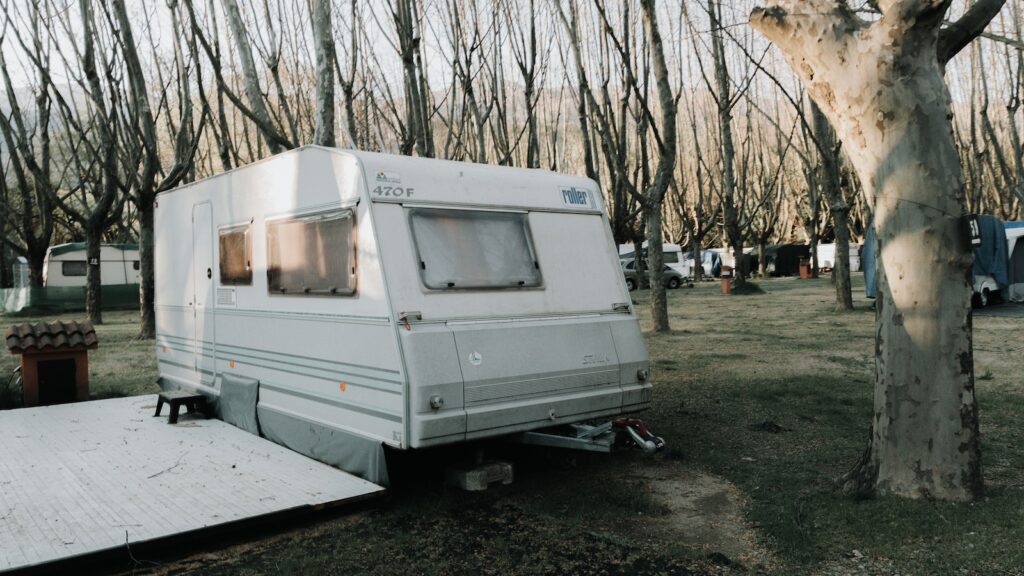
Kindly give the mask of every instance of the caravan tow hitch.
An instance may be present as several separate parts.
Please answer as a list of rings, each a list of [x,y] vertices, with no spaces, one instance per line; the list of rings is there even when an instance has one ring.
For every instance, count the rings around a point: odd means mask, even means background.
[[[616,444],[634,445],[649,454],[663,449],[666,443],[663,439],[652,434],[643,420],[631,418],[622,418],[594,426],[582,424],[575,424],[527,432],[510,437],[509,440],[518,443],[596,452],[611,452]]]
[[[631,441],[648,454],[661,450],[665,447],[665,442],[663,438],[656,436],[649,431],[646,424],[643,420],[632,418],[625,418],[612,420],[612,425],[615,430],[624,430],[629,436]]]

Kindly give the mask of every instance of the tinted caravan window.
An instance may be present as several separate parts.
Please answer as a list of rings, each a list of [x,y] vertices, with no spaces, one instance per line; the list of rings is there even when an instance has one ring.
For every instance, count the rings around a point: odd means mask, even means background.
[[[62,275],[66,277],[87,276],[87,268],[85,260],[81,261],[62,261]]]
[[[271,294],[306,295],[350,295],[355,292],[356,274],[353,234],[354,228],[354,214],[349,210],[272,221],[267,223],[268,289]]]
[[[410,221],[419,261],[420,273],[424,285],[431,289],[482,289],[536,287],[541,285],[541,273],[531,242],[527,214],[517,213],[463,210],[415,209],[410,212]]]
[[[220,284],[225,285],[252,285],[252,224],[230,227],[219,230]]]

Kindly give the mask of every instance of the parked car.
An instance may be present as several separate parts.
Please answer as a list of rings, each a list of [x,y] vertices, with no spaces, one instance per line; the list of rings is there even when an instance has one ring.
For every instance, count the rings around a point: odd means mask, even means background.
[[[667,265],[663,268],[662,280],[665,286],[670,289],[675,289],[680,287],[683,283],[685,278],[681,273]],[[623,269],[627,286],[630,292],[636,290],[639,285],[638,275],[635,269],[635,261],[633,262],[628,262],[623,265]]]

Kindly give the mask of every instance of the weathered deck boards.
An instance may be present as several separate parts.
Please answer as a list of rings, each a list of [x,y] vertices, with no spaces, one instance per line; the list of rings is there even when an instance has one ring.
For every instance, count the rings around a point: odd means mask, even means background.
[[[166,416],[153,418],[156,396],[145,396],[0,412],[0,571],[23,568],[115,548],[151,540],[231,522],[306,507],[322,507],[383,492],[381,487],[320,463],[217,420],[193,419],[184,415],[177,426],[168,425]]]

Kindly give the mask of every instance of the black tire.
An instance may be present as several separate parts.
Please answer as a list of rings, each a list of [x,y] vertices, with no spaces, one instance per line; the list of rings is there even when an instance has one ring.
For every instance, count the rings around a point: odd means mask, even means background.
[[[679,278],[675,277],[671,277],[668,282],[667,287],[670,289],[678,289],[681,284]]]
[[[635,280],[631,278],[627,278],[626,281],[627,287],[630,292],[635,291],[637,288],[637,284]]]

